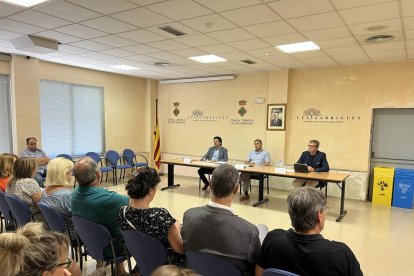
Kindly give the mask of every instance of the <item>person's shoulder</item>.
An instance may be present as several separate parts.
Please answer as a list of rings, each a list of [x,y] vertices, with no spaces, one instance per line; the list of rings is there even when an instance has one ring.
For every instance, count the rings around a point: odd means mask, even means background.
[[[191,208],[185,211],[184,214],[185,215],[190,215],[196,213],[202,212],[205,209],[202,207],[195,207]]]

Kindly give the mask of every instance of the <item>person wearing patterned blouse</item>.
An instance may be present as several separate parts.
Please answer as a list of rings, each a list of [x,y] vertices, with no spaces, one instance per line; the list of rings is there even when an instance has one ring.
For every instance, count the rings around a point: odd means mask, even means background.
[[[138,171],[135,177],[129,180],[125,187],[125,189],[130,197],[129,206],[121,207],[117,219],[121,227],[121,231],[135,229],[160,241],[166,247],[171,247],[172,251],[170,253],[173,258],[173,264],[180,266],[185,266],[186,264],[182,239],[180,233],[180,226],[176,219],[172,217],[170,213],[164,208],[150,207],[150,203],[154,199],[158,185],[161,181],[156,169],[146,167]]]
[[[63,216],[67,225],[69,229],[73,229],[71,206],[72,191],[69,186],[69,185],[73,184],[74,179],[73,176],[73,169],[74,165],[72,161],[61,157],[53,159],[49,162],[47,167],[48,173],[46,177],[45,183],[45,187],[44,192],[42,196],[41,202],[47,205],[59,213]]]

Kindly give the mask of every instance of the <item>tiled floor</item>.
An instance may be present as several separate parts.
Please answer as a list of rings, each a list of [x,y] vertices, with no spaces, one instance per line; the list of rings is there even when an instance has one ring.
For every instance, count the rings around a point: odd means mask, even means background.
[[[353,251],[360,263],[364,275],[386,276],[393,275],[414,275],[414,211],[410,209],[404,209],[380,206],[374,206],[369,202],[345,200],[345,208],[348,212],[343,221],[338,223],[335,220],[339,212],[339,198],[328,197],[329,212],[323,233],[324,238],[345,242]],[[250,201],[240,202],[237,195],[234,199],[233,208],[239,216],[255,224],[266,224],[270,230],[276,228],[289,229],[290,222],[286,207],[287,191],[271,190],[268,202],[258,207],[252,207],[251,204],[257,200],[257,187],[254,186]],[[177,220],[182,221],[183,213],[189,208],[206,204],[211,192],[198,191],[198,178],[182,177],[175,177],[175,183],[180,183],[182,187],[172,190],[159,191],[161,187],[166,186],[167,177],[163,176],[152,206],[165,207]],[[94,270],[95,262],[89,258],[83,274],[86,275]],[[107,188],[125,194],[124,185],[120,184],[114,187],[109,184]]]

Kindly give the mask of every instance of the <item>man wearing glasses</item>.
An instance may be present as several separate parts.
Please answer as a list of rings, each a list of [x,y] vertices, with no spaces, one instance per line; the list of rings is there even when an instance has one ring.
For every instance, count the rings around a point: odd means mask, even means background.
[[[325,153],[318,150],[320,145],[319,141],[315,140],[310,140],[308,146],[308,150],[303,152],[300,157],[297,163],[306,164],[309,172],[329,172],[329,165]],[[326,186],[326,182],[321,182],[313,180],[299,179],[295,179],[292,184],[295,188],[303,186],[316,187],[321,188]]]

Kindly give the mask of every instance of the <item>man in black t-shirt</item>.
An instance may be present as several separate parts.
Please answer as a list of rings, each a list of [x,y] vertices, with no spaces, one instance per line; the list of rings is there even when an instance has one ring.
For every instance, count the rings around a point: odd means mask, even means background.
[[[352,251],[346,244],[325,239],[320,233],[323,229],[327,210],[325,195],[320,190],[308,187],[303,187],[291,191],[288,197],[288,210],[293,228],[286,231],[281,229],[276,229],[268,233],[268,234],[263,242],[256,266],[256,276],[261,275],[266,268],[274,268],[283,270],[298,274],[302,276],[318,276],[322,275],[339,276],[358,276],[363,275],[358,261]]]

